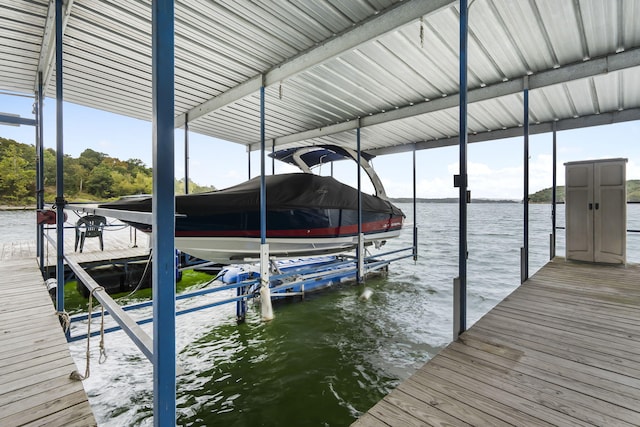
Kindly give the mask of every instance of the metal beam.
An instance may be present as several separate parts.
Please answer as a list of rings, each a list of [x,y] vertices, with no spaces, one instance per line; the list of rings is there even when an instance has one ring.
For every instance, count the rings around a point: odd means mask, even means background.
[[[36,120],[27,118],[20,117],[19,115],[6,113],[0,113],[0,125],[5,125],[16,126],[25,125],[36,126]]]
[[[94,206],[67,204],[66,209],[88,213],[95,215],[100,215],[112,218],[116,218],[122,221],[135,222],[135,223],[151,225],[153,221],[151,212],[146,212],[132,211],[104,208],[98,208]]]
[[[609,112],[579,117],[541,123],[529,126],[529,135],[539,134],[553,132],[555,123],[556,131],[561,131],[640,120],[640,107],[626,110]],[[414,144],[416,150],[422,150],[459,145],[459,139],[457,136],[449,138],[436,140],[413,142],[401,145],[369,150],[365,151],[369,154],[377,156],[384,155],[408,152],[413,150]],[[472,134],[468,138],[469,143],[481,142],[522,136],[522,127],[513,127],[508,129]]]
[[[79,281],[83,283],[89,291],[92,291],[94,296],[136,345],[149,360],[153,361],[153,345],[152,340],[141,328],[107,293],[82,267],[77,261],[71,257],[66,257],[67,264],[75,274]]]
[[[50,0],[43,35],[41,48],[38,63],[37,72],[42,73],[43,77],[42,83],[43,91],[43,98],[46,94],[46,90],[54,69],[55,39],[55,0]],[[74,1],[75,0],[66,0],[62,6],[62,34],[64,34]],[[38,92],[38,79],[35,79],[34,91]]]
[[[412,0],[400,3],[382,13],[375,15],[356,26],[336,36],[326,40],[322,43],[273,67],[263,75],[258,75],[195,107],[187,112],[176,117],[175,122],[175,127],[183,127],[187,113],[191,121],[241,99],[258,91],[262,85],[269,86],[289,78],[356,48],[400,27],[425,16],[432,14],[458,3],[454,0]]]
[[[522,92],[525,79],[529,78],[529,89],[534,90],[566,82],[595,76],[634,67],[640,66],[640,49],[635,49],[609,55],[583,62],[575,63],[556,69],[547,70],[530,76],[526,76],[468,91],[468,102],[473,103]],[[459,94],[450,94],[448,96],[385,112],[363,117],[359,120],[361,127],[366,127],[417,116],[459,106],[458,105]],[[358,120],[354,120],[325,126],[275,138],[275,145],[278,146],[353,130],[358,126]],[[252,144],[250,149],[254,150],[258,148],[258,144]]]

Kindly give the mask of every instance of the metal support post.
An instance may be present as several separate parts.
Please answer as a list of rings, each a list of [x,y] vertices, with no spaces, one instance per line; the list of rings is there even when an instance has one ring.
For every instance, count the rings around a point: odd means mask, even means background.
[[[273,320],[274,316],[271,302],[269,272],[269,247],[266,241],[267,217],[266,188],[265,165],[266,139],[265,141],[265,86],[263,81],[260,91],[260,131],[261,147],[260,154],[261,164],[260,187],[260,236],[261,241],[260,248],[260,278],[261,284],[260,288],[261,304],[261,311],[262,319],[266,321]]]
[[[556,255],[556,219],[557,175],[557,149],[556,128],[556,124],[554,121],[553,128],[553,136],[552,159],[552,165],[553,169],[552,174],[552,199],[551,212],[552,226],[550,250],[550,259],[552,260]]]
[[[260,280],[261,284],[260,288],[261,316],[264,321],[271,321],[274,317],[271,299],[270,288],[270,273],[269,268],[270,264],[269,259],[269,245],[265,243],[260,245]]]
[[[185,151],[184,157],[185,165],[184,163],[185,171],[185,182],[184,184],[185,194],[189,194],[189,139],[188,134],[189,130],[188,113],[189,112],[185,113],[184,137],[184,141]]]
[[[154,0],[152,4],[152,53],[153,161],[152,236],[154,260],[152,269],[153,319],[154,402],[153,406],[155,426],[176,426],[176,379],[175,306],[175,250],[174,239],[175,233],[174,160],[175,156],[174,133],[174,78],[175,74],[174,13],[174,0]]]
[[[417,215],[416,188],[416,146],[414,143],[413,150],[413,158],[412,156],[413,164],[413,220],[414,224],[413,231],[413,257],[414,263],[418,258],[418,238]]]
[[[523,217],[524,225],[523,223],[524,234],[523,238],[524,242],[523,265],[523,277],[525,281],[529,276],[528,268],[529,264],[529,99],[528,76],[525,76],[524,80],[525,84],[523,96],[524,98],[524,116],[523,120],[524,132],[524,189],[523,200],[524,212]]]
[[[271,153],[272,153],[271,163],[272,169],[272,175],[275,175],[275,156],[272,155],[275,153],[275,139],[272,139]]]
[[[63,0],[56,0],[55,28],[56,34],[56,54],[55,58],[56,66],[56,196],[55,203],[56,207],[57,251],[56,278],[57,283],[56,306],[58,313],[64,312],[64,285],[65,281],[64,274],[64,209],[65,205],[64,194],[64,181],[63,164],[64,160],[63,137],[63,59],[62,6]]]
[[[359,125],[356,131],[357,155],[357,179],[358,199],[357,203],[358,209],[358,231],[357,254],[357,273],[356,275],[357,283],[361,283],[364,279],[364,237],[362,227],[362,203],[361,180],[361,129]]]
[[[247,304],[246,297],[242,299],[237,301],[236,304],[236,319],[239,324],[245,321],[247,309]],[[246,293],[246,288],[247,287],[244,286],[236,288],[236,296],[240,297]]]
[[[248,179],[251,179],[251,146],[249,145],[246,146],[247,154],[247,165]]]
[[[461,297],[461,286],[460,277],[453,278],[453,341],[456,341],[462,332],[460,325],[460,319],[461,321],[460,313],[461,305],[460,307]]]
[[[44,165],[43,132],[43,79],[42,72],[38,72],[38,85],[36,103],[36,172],[36,206],[38,213],[44,209]],[[44,224],[37,224],[37,253],[40,269],[44,275]]]
[[[468,35],[468,0],[460,0],[460,37],[459,68],[460,90],[459,113],[459,167],[460,173],[458,181],[459,187],[459,284],[460,289],[458,298],[459,310],[458,323],[458,335],[466,330],[466,296],[467,274],[467,160],[467,142],[468,138],[467,131],[467,73],[468,51],[467,47]]]
[[[525,257],[525,248],[521,246],[520,251],[520,274],[521,284],[525,282],[527,279],[525,269],[526,271],[525,264],[526,264]]]

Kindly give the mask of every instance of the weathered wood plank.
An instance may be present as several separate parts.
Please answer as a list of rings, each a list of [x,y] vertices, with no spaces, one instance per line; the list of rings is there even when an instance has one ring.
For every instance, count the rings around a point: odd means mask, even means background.
[[[377,418],[370,413],[365,413],[359,417],[353,425],[359,427],[382,427],[389,426],[389,424]]]
[[[66,343],[60,343],[58,342],[54,344],[48,343],[44,343],[36,345],[26,343],[19,347],[14,347],[0,350],[0,365],[4,365],[6,363],[12,363],[12,359],[28,356],[29,357],[38,357],[45,354],[52,353],[56,353],[68,351],[68,347]]]
[[[529,350],[523,351],[523,355],[516,365],[511,358],[505,357],[504,346],[478,340],[474,337],[469,337],[464,341],[465,345],[456,342],[451,353],[452,357],[457,357],[472,358],[476,364],[497,369],[508,369],[510,373],[522,378],[520,374],[547,382],[544,386],[553,388],[551,384],[561,386],[562,395],[574,397],[576,393],[581,394],[581,402],[591,402],[591,405],[599,405],[618,411],[622,410],[619,406],[628,408],[635,411],[640,394],[640,390],[635,388],[608,380],[597,378],[577,372],[569,372],[555,368],[552,364],[539,361],[528,357]],[[521,351],[520,347],[510,348],[509,350]]]
[[[81,382],[71,380],[68,375],[77,368],[70,356],[65,337],[37,265],[33,259],[0,261],[0,297],[4,302],[0,307],[0,425],[45,425],[49,426],[90,425],[96,424]]]
[[[545,266],[474,325],[384,399],[398,409],[408,406],[407,399],[422,401],[464,421],[475,425],[498,424],[484,419],[465,418],[469,406],[510,425],[541,425],[545,423],[564,426],[585,425],[640,425],[640,265],[629,265],[625,267],[567,262],[557,258]],[[387,422],[398,413],[377,410],[372,419]],[[464,409],[457,408],[463,402]]]
[[[640,335],[635,333],[627,333],[611,328],[605,327],[601,327],[596,324],[589,325],[588,323],[566,319],[562,320],[555,318],[546,317],[541,314],[522,312],[517,312],[500,307],[496,307],[486,316],[493,319],[500,318],[505,322],[514,321],[518,321],[543,327],[569,332],[583,336],[596,339],[607,342],[619,342],[624,341],[627,346],[640,351]]]
[[[550,426],[554,424],[546,422],[538,417],[511,406],[506,405],[477,392],[472,388],[463,387],[450,380],[450,378],[443,379],[422,370],[419,375],[415,375],[406,382],[414,381],[439,391],[480,410],[486,411],[490,413],[511,425],[523,425]],[[403,382],[398,388],[404,386]]]
[[[583,317],[586,311],[589,313],[589,319],[594,321],[601,321],[601,323],[610,324],[616,327],[627,327],[636,328],[640,326],[640,318],[634,318],[635,313],[626,311],[619,313],[612,313],[612,310],[601,309],[598,305],[591,304],[587,307],[579,302],[573,301],[563,300],[559,298],[554,298],[550,301],[548,297],[544,298],[530,294],[526,294],[524,290],[519,290],[517,299],[506,298],[500,305],[504,308],[509,307],[515,309],[526,311],[532,311],[538,313],[542,312],[553,317],[578,319]],[[640,309],[637,314],[640,315]]]
[[[468,333],[493,339],[500,340],[495,342],[511,343],[534,348],[545,353],[561,356],[565,359],[609,370],[613,365],[615,371],[634,377],[640,370],[640,364],[635,353],[617,350],[591,344],[586,340],[573,339],[570,335],[560,339],[555,336],[545,336],[544,332],[531,328],[525,333],[520,332],[516,326],[508,325],[493,325],[488,322],[484,322]]]
[[[405,427],[413,426],[411,427],[431,426],[431,425],[415,417],[411,414],[403,410],[383,399],[375,406],[369,412],[378,419],[384,419],[386,424],[393,427],[400,427],[407,426]]]
[[[18,402],[16,405],[10,404],[2,408],[0,416],[7,415],[0,419],[0,425],[21,425],[35,421],[41,418],[49,416],[63,410],[70,410],[75,412],[75,406],[86,400],[86,395],[83,390],[75,391],[70,391],[74,388],[70,385],[69,387],[59,388],[55,394],[49,393],[44,393],[29,397],[28,402]]]
[[[435,420],[439,422],[445,422],[462,425],[484,425],[507,426],[509,424],[489,414],[458,400],[449,398],[450,397],[431,387],[426,387],[421,383],[413,381],[406,381],[398,389],[401,393],[394,397],[390,395],[385,398],[387,400],[418,418],[430,424]]]
[[[82,403],[69,408],[65,411],[54,413],[25,424],[24,427],[47,427],[53,425],[69,427],[91,427],[97,425],[93,416],[89,414],[89,415],[83,410]]]
[[[534,400],[529,393],[534,391],[523,387],[523,392],[518,395],[511,393],[509,389],[505,390],[503,384],[490,376],[482,375],[476,375],[476,371],[470,372],[467,367],[459,363],[447,360],[439,355],[429,363],[429,369],[418,371],[414,376],[418,382],[423,376],[426,382],[432,376],[438,377],[443,381],[451,382],[468,390],[472,390],[492,400],[498,401],[511,408],[542,420],[541,424],[543,423],[555,425],[580,426],[589,426],[590,424],[558,411],[554,408],[550,408]]]
[[[519,373],[511,368],[506,369],[493,360],[488,361],[478,358],[479,352],[473,352],[473,356],[458,351],[448,351],[445,356],[434,360],[434,365],[446,367],[450,370],[460,369],[464,370],[472,368],[474,373],[474,377],[486,384],[492,385],[494,394],[507,404],[523,399],[531,401],[536,405],[560,412],[578,420],[595,425],[624,425],[630,427],[634,425],[626,419],[628,415],[625,411],[621,416],[622,408],[618,408],[615,414],[611,414],[611,406],[605,402],[599,402],[594,408],[595,400],[583,395],[578,396],[570,390],[541,380],[531,375]],[[615,418],[620,415],[623,419]]]

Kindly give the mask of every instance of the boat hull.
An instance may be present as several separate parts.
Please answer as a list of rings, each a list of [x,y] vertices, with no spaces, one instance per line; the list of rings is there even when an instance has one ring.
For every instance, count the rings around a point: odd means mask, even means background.
[[[176,236],[175,241],[176,248],[195,257],[223,264],[231,264],[249,262],[254,262],[259,259],[260,251],[260,237],[180,237]],[[295,237],[285,238],[268,238],[269,250],[270,257],[281,259],[296,257],[338,253],[353,250],[357,246],[358,236],[340,236],[336,237],[317,237],[301,238]],[[364,235],[365,244],[369,245],[392,238],[397,237],[400,233],[400,229],[381,232]]]

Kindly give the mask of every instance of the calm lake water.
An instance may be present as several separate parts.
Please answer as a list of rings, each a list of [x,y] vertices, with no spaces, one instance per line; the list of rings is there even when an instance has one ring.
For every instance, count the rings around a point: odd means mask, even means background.
[[[275,305],[275,321],[264,323],[260,322],[258,307],[251,309],[246,324],[236,325],[235,308],[232,304],[177,317],[178,362],[184,373],[177,378],[178,424],[193,426],[347,426],[422,365],[452,339],[452,280],[458,273],[458,204],[419,204],[418,208],[419,258],[417,264],[409,259],[392,264],[387,277],[368,280],[365,285],[342,285],[295,302]],[[519,257],[522,238],[522,204],[470,204],[469,208],[468,325],[472,324],[519,285]],[[107,362],[98,365],[98,339],[92,339],[91,377],[84,382],[93,409],[101,426],[152,425],[152,366],[122,332],[106,335]],[[530,205],[530,275],[549,260],[550,205]],[[628,235],[628,262],[640,263],[640,233]],[[400,238],[390,241],[384,249],[400,248],[411,245],[412,231],[408,226]],[[640,205],[628,205],[628,229],[640,229]],[[84,373],[85,341],[70,346],[79,370]],[[2,224],[9,218],[19,224],[28,213],[0,213]],[[373,296],[367,302],[357,299],[365,286],[374,290]],[[181,304],[181,308],[195,305],[223,296],[217,295]],[[564,230],[558,230],[558,255],[564,254]],[[564,205],[558,207],[558,225],[564,225]],[[412,205],[401,205],[411,223]],[[149,310],[136,312],[135,317],[149,317]],[[85,324],[75,324],[76,333],[87,328]],[[151,335],[151,325],[143,325],[144,329]]]

